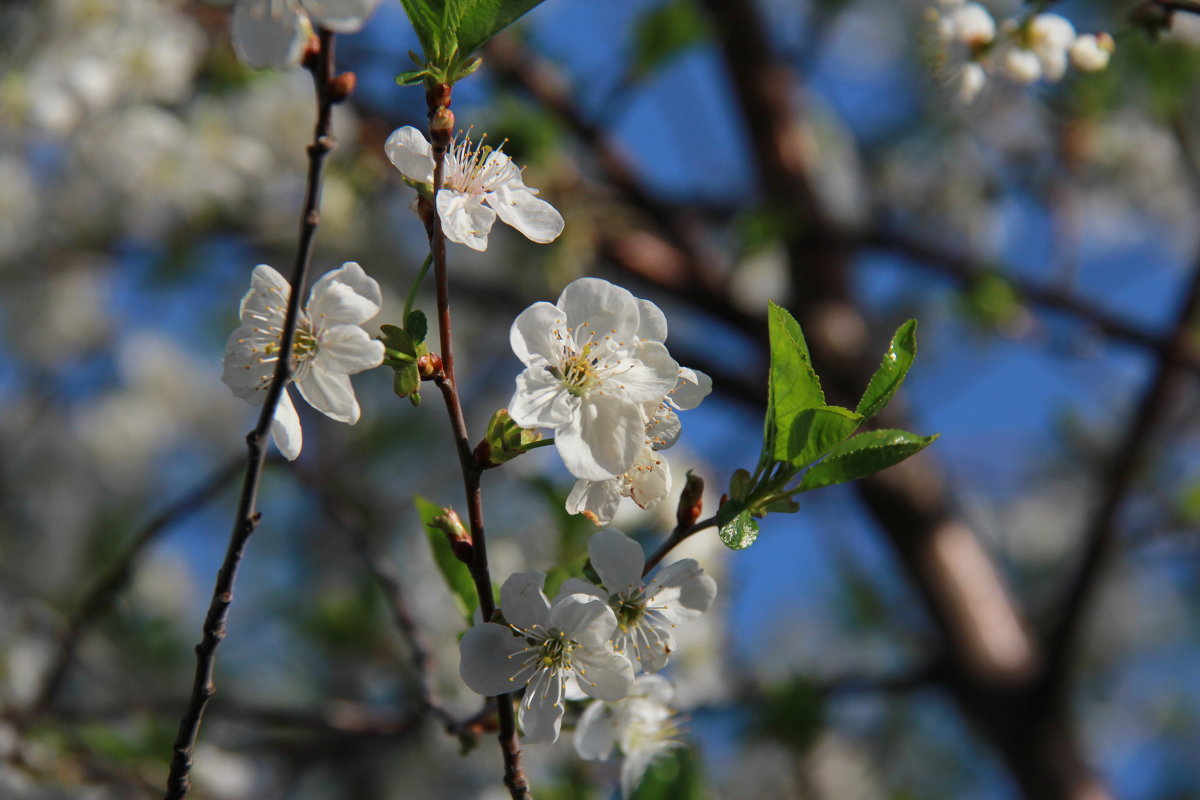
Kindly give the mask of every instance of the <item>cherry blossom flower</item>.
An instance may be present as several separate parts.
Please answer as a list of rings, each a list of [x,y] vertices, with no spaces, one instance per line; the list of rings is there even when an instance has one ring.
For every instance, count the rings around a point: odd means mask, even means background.
[[[232,25],[232,40],[237,57],[246,65],[255,68],[286,69],[297,65],[315,25],[340,33],[349,33],[359,30],[367,17],[372,13],[379,0],[238,0],[233,12]]]
[[[618,623],[608,604],[592,595],[562,591],[551,605],[543,591],[545,574],[530,571],[512,574],[501,587],[501,606],[507,626],[490,622],[477,625],[466,632],[460,643],[460,675],[470,689],[489,698],[525,687],[518,714],[527,743],[556,742],[560,731],[568,685],[573,684],[586,695],[601,700],[618,700],[626,695],[634,682],[633,670],[627,658],[615,652],[609,640]]]
[[[1026,22],[1008,21],[1001,27],[1008,40],[1000,62],[1009,78],[1021,84],[1030,84],[1041,78],[1050,83],[1059,82],[1065,73],[1068,62],[1068,52],[1074,42],[1076,34],[1072,24],[1062,16],[1050,13],[1036,15]]]
[[[716,582],[708,576],[694,559],[683,559],[660,569],[648,583],[643,583],[644,555],[640,545],[615,528],[607,528],[593,535],[589,542],[589,555],[593,567],[601,578],[603,589],[580,579],[567,579],[561,591],[592,595],[605,600],[614,611],[617,623],[612,642],[617,651],[631,656],[633,663],[649,672],[657,672],[665,666],[675,646],[672,630],[677,624],[698,617],[710,608],[716,594]]]
[[[537,197],[537,190],[523,184],[522,172],[500,148],[493,148],[482,141],[474,142],[462,135],[453,141],[444,158],[444,186],[438,193],[435,204],[447,239],[479,251],[486,251],[488,235],[497,217],[536,243],[548,243],[557,238],[564,226],[563,218],[553,206]],[[432,186],[434,165],[431,145],[415,127],[405,126],[394,131],[385,142],[385,152],[393,164],[410,183]]]
[[[379,313],[382,301],[379,285],[354,262],[347,262],[341,268],[329,272],[313,285],[307,305],[300,314],[292,350],[292,376],[302,396],[312,406],[334,420],[354,425],[361,413],[348,375],[381,365],[385,347],[359,326]],[[227,341],[222,380],[242,399],[261,404],[272,381],[278,358],[290,289],[289,283],[272,267],[261,264],[254,269],[250,290],[242,299],[240,309],[241,326],[234,330]],[[286,387],[277,405],[272,426],[272,437],[283,455],[291,461],[301,453],[302,434],[298,417]]]
[[[511,347],[527,368],[517,378],[517,388],[508,408],[513,420],[523,428],[554,428],[556,447],[567,469],[578,478],[601,482],[631,470],[646,444],[647,406],[657,407],[676,385],[681,371],[663,344],[667,334],[665,317],[653,303],[638,299],[624,289],[597,278],[581,278],[566,286],[555,305],[545,302],[534,303],[516,318],[510,332]]]
[[[588,705],[577,723],[574,739],[575,749],[584,760],[605,760],[611,757],[615,747],[619,747],[623,757],[620,780],[623,797],[630,798],[655,758],[684,745],[678,738],[680,731],[679,718],[673,709],[674,689],[666,679],[657,675],[643,675],[638,677],[628,696],[616,702],[596,701]]]
[[[583,514],[598,525],[605,525],[612,521],[622,497],[630,497],[642,509],[651,509],[671,492],[672,473],[662,451],[672,446],[678,439],[681,427],[676,411],[694,408],[711,392],[711,378],[701,372],[681,367],[677,384],[662,402],[646,407],[648,417],[645,444],[629,470],[613,478],[603,481],[578,480],[567,498],[566,509],[570,514]]]
[[[1113,37],[1105,32],[1098,34],[1084,34],[1079,36],[1071,46],[1069,51],[1071,60],[1074,66],[1082,71],[1093,72],[1105,69],[1115,48]]]
[[[969,103],[981,92],[986,83],[986,72],[980,61],[995,38],[996,26],[991,14],[981,5],[960,0],[942,0],[938,8],[929,10],[929,18],[933,22],[937,44],[934,55],[935,67],[944,80],[961,102]]]

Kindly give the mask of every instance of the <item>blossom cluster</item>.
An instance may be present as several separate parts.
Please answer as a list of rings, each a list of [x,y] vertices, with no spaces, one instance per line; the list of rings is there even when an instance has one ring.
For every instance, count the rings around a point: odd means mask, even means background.
[[[508,577],[501,589],[502,622],[487,621],[467,631],[460,643],[460,675],[468,687],[486,697],[523,691],[517,716],[528,743],[551,742],[558,739],[567,700],[595,699],[576,726],[575,745],[582,758],[607,759],[617,744],[625,757],[621,779],[627,795],[655,756],[677,745],[678,728],[671,705],[671,685],[655,674],[666,666],[676,644],[671,629],[708,611],[716,595],[716,584],[693,559],[683,559],[660,569],[647,582],[642,575],[646,562],[640,545],[613,527],[597,532],[589,541],[589,556],[601,585],[575,578],[566,580],[552,602],[543,591],[546,576],[539,572],[520,572]]]
[[[1070,21],[1055,13],[1038,13],[1009,18],[998,24],[987,9],[978,3],[961,0],[940,0],[937,7],[929,9],[928,16],[933,27],[935,65],[961,101],[970,103],[983,91],[990,76],[1002,76],[1023,86],[1042,80],[1052,84],[1062,79],[1070,62],[1080,71],[1093,72],[1105,69],[1114,48],[1113,38],[1107,33],[1078,34]]]

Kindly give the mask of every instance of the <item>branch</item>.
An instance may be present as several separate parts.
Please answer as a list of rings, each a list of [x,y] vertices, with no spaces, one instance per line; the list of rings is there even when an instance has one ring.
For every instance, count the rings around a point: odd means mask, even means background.
[[[659,564],[670,551],[692,535],[707,528],[716,526],[716,515],[688,526],[677,526],[663,543],[646,561],[643,571],[643,577]]]
[[[157,515],[137,535],[122,556],[82,599],[75,614],[69,622],[55,657],[47,671],[45,680],[36,699],[28,711],[29,716],[35,717],[47,711],[53,704],[62,686],[79,642],[84,634],[94,623],[105,615],[132,575],[133,569],[143,550],[168,528],[197,511],[213,498],[238,474],[242,467],[242,459],[236,458],[212,471],[204,480]]]
[[[174,743],[165,800],[180,800],[190,791],[191,760],[206,705],[216,690],[213,680],[216,652],[226,633],[226,625],[236,577],[247,543],[258,525],[257,497],[266,455],[266,447],[275,410],[291,374],[291,357],[299,316],[300,299],[311,261],[316,230],[320,220],[319,207],[325,158],[336,144],[332,134],[332,85],[334,78],[334,34],[321,28],[315,61],[308,64],[313,77],[317,102],[317,117],[313,141],[308,148],[309,162],[306,193],[302,213],[298,247],[290,282],[291,286],[277,365],[255,429],[247,437],[248,455],[244,481],[229,545],[215,583],[213,596],[203,627],[203,640],[196,646],[197,664],[191,695]]]

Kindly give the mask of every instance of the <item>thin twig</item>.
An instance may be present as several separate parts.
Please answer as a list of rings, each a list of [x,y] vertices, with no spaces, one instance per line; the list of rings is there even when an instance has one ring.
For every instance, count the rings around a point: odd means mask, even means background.
[[[226,626],[236,575],[249,539],[258,525],[257,497],[266,455],[266,447],[276,407],[291,375],[291,356],[299,315],[300,300],[311,261],[316,230],[320,220],[319,208],[325,158],[336,144],[332,134],[332,107],[334,99],[330,90],[334,75],[334,34],[321,28],[318,35],[319,50],[310,65],[317,102],[317,117],[313,141],[308,148],[309,162],[306,193],[302,212],[298,247],[290,281],[291,287],[276,368],[255,429],[247,436],[248,456],[244,481],[229,545],[215,584],[213,597],[203,625],[203,640],[196,646],[197,664],[191,695],[174,744],[165,800],[178,800],[190,791],[191,760],[206,705],[215,691],[213,679],[216,652],[226,633]]]
[[[430,138],[434,162],[433,207],[426,217],[435,274],[440,354],[443,366],[435,381],[443,396],[459,456],[467,503],[473,557],[470,570],[478,597],[483,620],[490,620],[495,610],[486,546],[480,477],[482,472],[472,456],[469,436],[456,384],[448,285],[445,237],[436,207],[436,198],[444,183],[445,154],[449,145],[453,118],[449,113],[451,86],[443,85],[426,93],[430,122]],[[521,754],[511,694],[496,696],[496,708],[499,727],[498,737],[505,765],[504,782],[514,800],[526,800],[531,797],[529,783],[521,765]],[[451,120],[450,125],[433,124],[439,113]]]
[[[75,614],[68,624],[62,640],[39,693],[28,713],[32,718],[42,714],[52,706],[62,686],[79,642],[86,631],[107,613],[113,602],[129,581],[135,564],[145,549],[168,528],[197,511],[218,494],[242,470],[243,459],[235,458],[214,470],[199,483],[152,519],[133,540],[121,557],[82,599]]]
[[[687,526],[677,526],[663,543],[646,561],[643,572],[643,576],[649,573],[672,549],[697,532],[716,525],[716,515]]]

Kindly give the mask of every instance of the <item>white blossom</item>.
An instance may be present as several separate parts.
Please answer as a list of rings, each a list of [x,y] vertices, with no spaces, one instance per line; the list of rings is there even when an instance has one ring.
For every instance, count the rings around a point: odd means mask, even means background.
[[[678,623],[697,618],[710,608],[716,595],[716,582],[708,576],[694,559],[683,559],[660,569],[648,583],[643,583],[644,555],[640,545],[615,528],[607,528],[593,535],[589,542],[589,554],[593,568],[600,577],[603,590],[581,579],[568,579],[563,586],[563,592],[588,593],[605,600],[614,611],[617,625],[612,638],[616,650],[629,656],[634,664],[650,672],[657,672],[665,666],[676,645],[671,631]]]
[[[568,684],[575,684],[585,695],[602,700],[618,700],[626,695],[633,683],[633,671],[628,659],[614,651],[610,639],[618,621],[606,603],[592,595],[562,591],[551,605],[543,591],[545,574],[530,571],[512,574],[501,587],[501,608],[508,626],[490,622],[477,625],[466,632],[460,643],[460,676],[470,689],[487,697],[510,693],[525,687],[518,714],[527,743],[556,742],[560,730]]]
[[[684,745],[679,739],[679,719],[673,708],[674,689],[666,679],[657,675],[639,676],[628,696],[616,702],[595,701],[585,709],[576,727],[574,745],[580,757],[586,760],[605,760],[611,757],[616,746],[624,757],[621,769],[621,791],[626,798],[631,797],[645,773],[657,757]]]
[[[702,372],[681,367],[676,386],[663,401],[646,407],[648,418],[645,443],[630,469],[620,475],[603,481],[578,479],[566,501],[566,510],[572,514],[582,514],[600,526],[611,522],[622,497],[629,497],[643,509],[652,509],[671,492],[672,472],[662,451],[672,446],[678,439],[681,427],[676,410],[687,410],[695,407],[711,392],[712,380]]]
[[[511,347],[527,368],[516,378],[517,387],[508,408],[515,423],[525,428],[554,428],[556,447],[567,469],[578,478],[601,482],[629,471],[646,445],[647,406],[657,407],[677,384],[681,370],[663,345],[667,332],[665,316],[653,303],[638,299],[624,289],[597,278],[581,278],[567,285],[555,305],[545,302],[534,303],[516,318],[510,332]]]
[[[944,0],[938,9],[931,9],[928,16],[934,25],[937,46],[934,55],[935,67],[944,82],[962,103],[969,103],[981,92],[986,83],[986,72],[980,61],[995,38],[996,23],[987,9],[976,3],[948,2]]]
[[[548,243],[557,238],[564,226],[563,218],[553,206],[537,197],[537,190],[523,184],[522,172],[500,148],[492,148],[482,140],[475,143],[464,135],[454,139],[444,157],[444,186],[438,193],[435,203],[446,237],[451,241],[482,251],[487,249],[487,238],[497,216],[536,243]],[[405,126],[394,131],[385,142],[385,152],[393,164],[407,180],[416,184],[432,185],[434,165],[431,145],[415,127]]]
[[[300,313],[292,349],[292,376],[303,398],[312,406],[334,420],[354,425],[361,413],[348,375],[381,365],[385,347],[359,326],[377,314],[382,302],[379,286],[356,262],[349,262],[314,283],[307,306]],[[258,265],[253,272],[251,288],[240,304],[241,325],[228,338],[222,380],[242,399],[261,404],[274,376],[291,285],[276,271],[267,265]],[[276,408],[272,429],[273,440],[287,459],[296,459],[302,446],[302,435],[298,417],[286,386]]]
[[[1070,58],[1075,67],[1086,72],[1093,72],[1105,69],[1115,48],[1113,38],[1108,33],[1080,35],[1070,47]]]
[[[306,44],[312,35],[314,25],[336,32],[347,33],[358,31],[366,19],[373,11],[379,0],[238,0],[232,19],[232,38],[235,51],[239,59],[248,66],[255,68],[287,69],[298,64]]]

